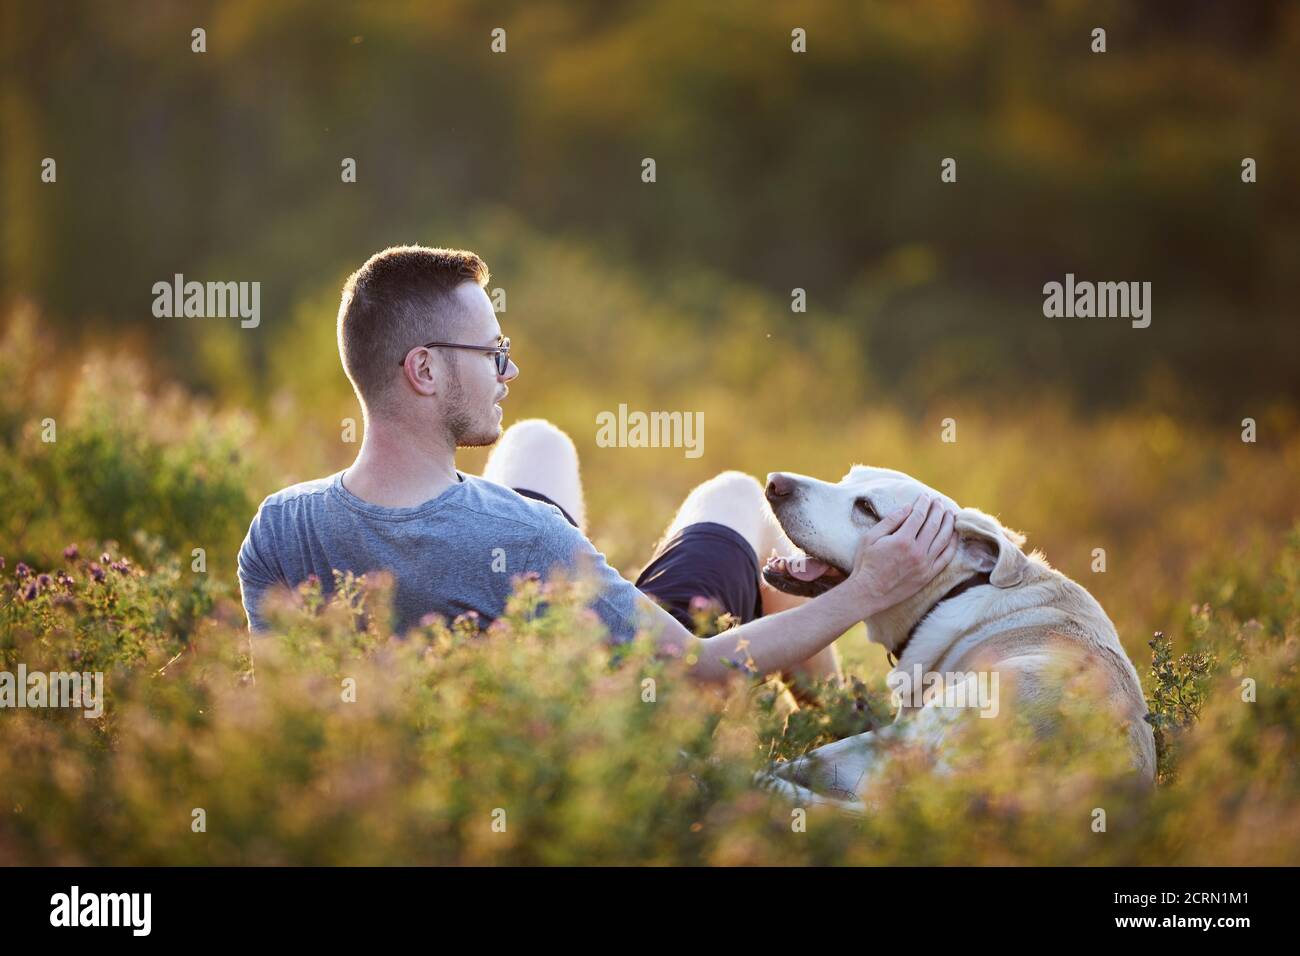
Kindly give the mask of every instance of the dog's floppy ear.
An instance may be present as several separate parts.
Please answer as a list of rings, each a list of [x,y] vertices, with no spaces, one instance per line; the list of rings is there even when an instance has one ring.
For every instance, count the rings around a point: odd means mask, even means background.
[[[964,547],[976,562],[976,569],[990,574],[990,584],[1000,588],[1009,588],[1021,583],[1028,568],[1028,559],[1020,549],[1025,539],[1021,534],[1003,528],[996,519],[976,509],[965,508],[958,511],[955,526]]]

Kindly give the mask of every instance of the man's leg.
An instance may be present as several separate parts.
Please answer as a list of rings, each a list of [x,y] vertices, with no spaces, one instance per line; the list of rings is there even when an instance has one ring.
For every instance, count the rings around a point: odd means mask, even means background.
[[[542,496],[561,508],[577,527],[585,533],[586,525],[585,502],[582,489],[577,449],[569,436],[554,424],[541,419],[527,419],[515,423],[508,428],[489,454],[482,477],[520,492],[532,492],[531,497]]]
[[[586,518],[577,450],[569,436],[556,426],[542,419],[527,419],[511,425],[490,453],[482,477],[524,493],[541,496],[559,506],[585,534]],[[662,548],[684,530],[711,523],[724,526],[748,544],[759,564],[774,550],[787,557],[797,553],[767,506],[762,485],[753,477],[736,470],[720,474],[691,490],[669,525],[653,560],[637,583],[640,587],[654,571],[656,562],[663,557]],[[757,599],[753,608],[736,608],[743,620],[793,607],[808,599],[777,592],[757,576]],[[830,677],[841,680],[838,657],[832,645],[793,668],[795,674],[803,673],[815,679]],[[741,569],[722,569],[723,576],[753,578],[758,572],[747,556]],[[687,567],[693,579],[703,572],[719,572],[717,568]],[[748,582],[723,582],[734,595]],[[707,545],[702,553],[712,557],[720,552]],[[685,564],[689,565],[694,554],[687,552]],[[654,594],[653,582],[643,589]],[[681,561],[673,576],[680,578]]]
[[[760,565],[773,550],[787,557],[798,553],[777,522],[766,502],[762,484],[750,475],[737,471],[727,471],[695,487],[688,495],[667,528],[660,547],[671,542],[683,532],[707,523],[725,526],[740,536],[750,547]],[[838,657],[832,645],[793,668],[795,676],[801,673],[815,679],[833,678],[838,684],[841,678]],[[795,606],[808,600],[778,592],[762,581],[761,574],[758,578],[758,598],[764,615]],[[736,569],[735,574],[758,573],[751,564],[747,570]]]

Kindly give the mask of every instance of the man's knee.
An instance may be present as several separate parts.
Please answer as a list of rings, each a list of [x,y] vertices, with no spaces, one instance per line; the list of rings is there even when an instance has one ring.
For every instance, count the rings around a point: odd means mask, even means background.
[[[489,455],[483,473],[483,478],[514,488],[524,488],[547,496],[572,515],[580,528],[585,527],[585,506],[582,493],[578,452],[573,440],[559,427],[544,419],[527,419],[515,423],[507,429]]]
[[[513,479],[535,473],[540,469],[549,470],[569,468],[576,470],[578,466],[578,453],[573,441],[562,429],[543,419],[527,419],[513,424],[505,431],[490,453],[483,476],[496,481],[503,477]]]
[[[734,502],[743,506],[763,507],[765,501],[763,485],[751,475],[737,470],[729,470],[720,473],[698,486],[691,494],[711,499],[715,498],[724,502]]]
[[[505,430],[494,451],[516,451],[531,456],[536,456],[550,460],[568,460],[577,461],[577,449],[571,438],[559,427],[544,419],[525,419],[515,423]]]
[[[752,476],[739,471],[725,471],[697,486],[687,496],[668,530],[668,536],[691,524],[709,522],[728,526],[743,536],[760,556],[767,554],[763,549],[767,541],[765,518],[766,507],[762,485]]]

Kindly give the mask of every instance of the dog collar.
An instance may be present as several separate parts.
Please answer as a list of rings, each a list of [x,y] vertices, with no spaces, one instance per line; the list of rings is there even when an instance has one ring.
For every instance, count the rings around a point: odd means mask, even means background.
[[[990,583],[990,575],[986,572],[980,572],[960,582],[947,592],[919,618],[909,631],[904,640],[895,652],[886,652],[891,668],[895,666],[918,629],[941,604],[958,596],[973,587],[985,585]]]

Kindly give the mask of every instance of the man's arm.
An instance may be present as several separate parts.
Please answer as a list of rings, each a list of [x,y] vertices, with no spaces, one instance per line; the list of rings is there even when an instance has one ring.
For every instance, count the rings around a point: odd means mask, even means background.
[[[903,508],[884,518],[866,536],[856,557],[854,569],[843,583],[800,606],[755,620],[705,640],[694,636],[667,612],[648,601],[653,610],[649,628],[660,648],[696,656],[699,662],[691,673],[702,680],[723,680],[735,672],[723,662],[751,659],[760,674],[788,668],[818,653],[853,625],[914,595],[949,563],[957,550],[958,539],[953,529],[956,516],[940,502],[923,495],[909,508]]]
[[[263,509],[259,507],[238,553],[237,569],[242,601],[248,621],[250,632],[255,636],[266,631],[266,623],[259,612],[265,592],[272,587],[287,583],[267,565],[259,549],[266,547]]]

